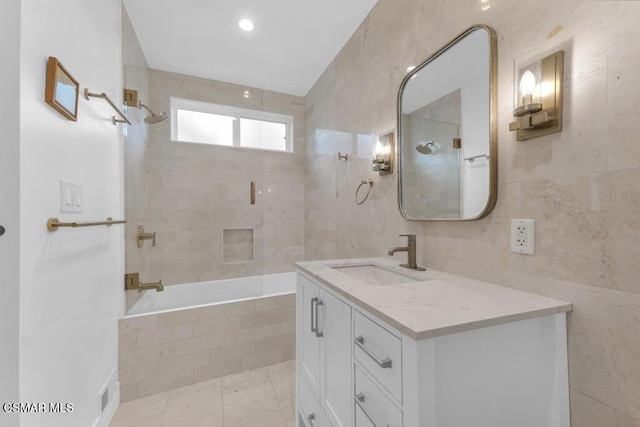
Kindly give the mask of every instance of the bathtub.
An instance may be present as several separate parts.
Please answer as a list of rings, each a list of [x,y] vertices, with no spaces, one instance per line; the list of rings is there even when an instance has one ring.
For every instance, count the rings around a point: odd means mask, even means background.
[[[158,292],[151,290],[144,293],[142,297],[127,310],[124,318],[154,313],[161,313],[190,308],[201,307],[211,305],[257,298],[262,298],[295,293],[296,285],[296,272],[283,273],[201,282],[166,286],[162,292]]]
[[[145,291],[119,321],[119,377],[121,401],[127,401],[175,389],[199,382],[292,360],[295,356],[295,295],[296,273],[280,273],[261,276],[166,286],[164,292]],[[137,291],[129,291],[138,297]]]

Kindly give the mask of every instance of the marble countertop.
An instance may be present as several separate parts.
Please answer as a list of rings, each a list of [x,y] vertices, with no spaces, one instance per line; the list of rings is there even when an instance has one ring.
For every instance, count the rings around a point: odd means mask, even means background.
[[[416,272],[399,266],[399,261],[391,258],[366,258],[297,262],[299,270],[324,284],[329,288],[414,339],[418,340],[564,312],[571,311],[572,305],[566,302],[478,280],[430,269],[424,272]],[[374,265],[419,280],[406,283],[387,285],[372,285],[332,267],[342,267],[351,265]]]

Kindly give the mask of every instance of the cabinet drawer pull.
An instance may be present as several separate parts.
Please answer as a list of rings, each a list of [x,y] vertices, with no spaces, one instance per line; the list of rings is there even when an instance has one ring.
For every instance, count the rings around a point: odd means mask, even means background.
[[[321,332],[319,331],[318,314],[318,306],[324,305],[322,300],[318,300],[316,303],[315,314],[315,326],[316,324],[315,333],[316,337],[321,338],[319,337],[323,337],[323,332]]]
[[[314,423],[313,420],[315,420],[315,415],[316,414],[312,413],[308,415],[307,418],[311,427],[314,427]]]
[[[311,299],[311,332],[317,334],[317,324],[316,322],[316,326],[314,326],[314,320],[317,322],[317,315],[314,314],[314,305],[318,300],[317,296]]]
[[[369,411],[364,404],[365,400],[365,397],[363,393],[358,393],[355,397],[355,402],[373,425],[375,427],[379,427],[381,426],[377,422],[373,416]],[[385,427],[389,427],[388,423]]]
[[[388,357],[381,359],[377,356],[368,348],[364,344],[364,337],[360,335],[360,336],[356,337],[354,341],[355,344],[381,368],[385,369],[386,368],[392,368],[392,360]]]

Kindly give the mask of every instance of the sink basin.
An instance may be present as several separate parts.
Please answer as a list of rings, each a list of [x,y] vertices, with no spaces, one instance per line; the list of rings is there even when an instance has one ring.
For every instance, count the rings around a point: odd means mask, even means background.
[[[425,278],[416,277],[410,274],[405,274],[373,264],[359,264],[357,265],[331,266],[332,269],[348,275],[367,284],[374,285],[393,285],[418,281],[430,280]]]

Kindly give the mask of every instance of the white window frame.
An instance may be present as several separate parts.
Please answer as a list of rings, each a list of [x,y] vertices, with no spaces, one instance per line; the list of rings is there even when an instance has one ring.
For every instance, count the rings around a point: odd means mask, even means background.
[[[217,147],[225,147],[229,148],[229,146],[219,144],[188,141],[183,141],[178,139],[177,110],[183,110],[227,116],[234,118],[233,129],[233,143],[231,147],[236,148],[252,150],[260,150],[284,153],[294,153],[293,134],[294,119],[293,116],[282,114],[249,109],[174,97],[170,97],[171,137],[172,142],[205,144]],[[277,150],[271,149],[240,146],[240,120],[241,118],[270,122],[280,123],[285,124],[286,128],[285,140],[286,138],[285,150]]]

